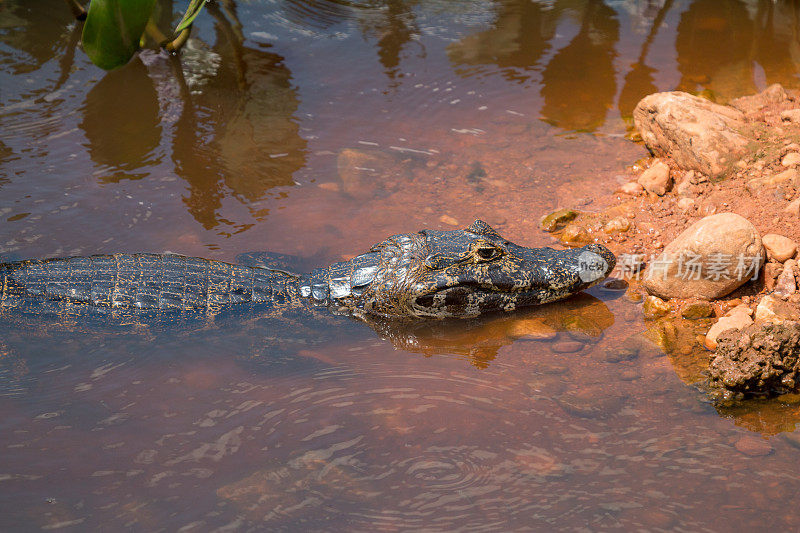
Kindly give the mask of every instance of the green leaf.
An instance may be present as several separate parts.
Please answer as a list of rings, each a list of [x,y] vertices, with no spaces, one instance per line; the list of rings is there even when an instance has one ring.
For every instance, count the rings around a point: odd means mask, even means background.
[[[91,0],[87,17],[83,30],[82,37],[83,48],[93,63],[102,69],[111,70],[126,64],[139,47],[140,38],[153,11],[156,0]]]
[[[202,9],[203,6],[207,0],[191,0],[189,5],[184,15],[175,30],[176,34],[180,32],[191,25]]]

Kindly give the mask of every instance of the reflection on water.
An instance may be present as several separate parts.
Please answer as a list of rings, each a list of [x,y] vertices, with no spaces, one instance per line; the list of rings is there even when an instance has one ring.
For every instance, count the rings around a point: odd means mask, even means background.
[[[250,206],[259,201],[271,188],[293,186],[292,174],[304,165],[305,141],[299,137],[295,116],[298,102],[288,69],[284,66],[282,57],[265,49],[255,49],[244,46],[241,34],[218,6],[210,6],[209,11],[216,22],[217,44],[210,49],[190,42],[184,55],[184,68],[174,60],[145,53],[150,69],[146,68],[138,57],[125,67],[109,73],[88,92],[82,127],[89,142],[89,151],[96,164],[107,167],[100,179],[105,183],[147,177],[162,139],[162,124],[169,125],[170,150],[176,174],[188,183],[188,193],[184,200],[190,214],[206,229],[214,229],[222,223],[232,227],[224,231],[241,231],[253,226],[222,219],[218,212],[225,198],[231,196]],[[268,209],[249,208],[258,221],[269,213]]]
[[[85,309],[0,316],[0,529],[336,530],[571,529],[710,530],[800,527],[794,500],[800,414],[794,396],[735,404],[711,404],[702,383],[707,353],[693,341],[707,323],[642,323],[640,308],[616,291],[600,288],[556,305],[463,322],[367,323],[317,312],[270,315],[234,310],[214,316],[102,316]],[[264,260],[266,249],[301,270],[349,257],[387,235],[427,227],[445,229],[484,217],[518,243],[548,244],[536,227],[541,213],[574,202],[591,209],[597,191],[614,190],[614,177],[645,151],[623,139],[629,114],[640,97],[655,90],[685,89],[724,101],[775,82],[797,87],[800,9],[794,2],[673,0],[646,2],[583,0],[406,1],[272,0],[207,4],[180,59],[147,50],[123,69],[106,74],[91,66],[77,44],[81,29],[62,0],[0,3],[0,258],[163,250],[225,259]],[[163,0],[158,20],[166,29],[180,6]]]
[[[110,174],[101,179],[106,182],[119,181],[120,177],[132,179],[147,177],[147,172],[137,175],[136,171],[148,166],[160,142],[162,133],[157,94],[147,74],[147,70],[137,56],[126,68],[108,73],[88,92],[80,126],[87,138],[89,154],[96,164],[109,167]],[[125,106],[120,106],[120,102],[125,102]],[[116,172],[123,172],[122,177]]]
[[[613,63],[619,32],[619,26],[614,11],[598,0],[589,0],[580,16],[580,26],[577,34],[570,43],[555,54],[542,72],[542,94],[544,101],[542,112],[545,119],[565,129],[592,131],[604,124],[607,110],[611,105],[616,92]]]
[[[757,91],[753,77],[753,52],[757,49],[754,32],[754,24],[748,15],[746,5],[737,0],[719,2],[712,0],[700,0],[693,3],[681,16],[675,46],[678,53],[678,67],[682,76],[678,86],[685,90],[695,91],[698,87],[713,89],[712,79],[722,83],[738,82],[743,85],[735,87],[721,87],[723,93],[733,91],[747,94]],[[708,51],[726,49],[725,59],[722,63],[718,62],[717,55]],[[697,59],[688,62],[689,57]]]
[[[581,294],[573,298],[543,307],[520,310],[511,317],[504,315],[491,315],[469,320],[431,321],[403,323],[377,320],[367,322],[383,338],[387,339],[397,348],[426,355],[447,354],[466,356],[475,367],[485,368],[497,357],[500,349],[520,339],[527,340],[539,339],[554,340],[564,331],[566,338],[576,340],[575,351],[582,349],[581,342],[590,345],[600,340],[603,330],[614,324],[614,317],[603,302],[586,294]]]

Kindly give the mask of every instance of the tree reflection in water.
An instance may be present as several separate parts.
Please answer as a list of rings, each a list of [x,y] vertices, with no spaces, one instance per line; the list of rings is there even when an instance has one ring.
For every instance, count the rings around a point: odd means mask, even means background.
[[[257,221],[269,213],[256,205],[273,188],[293,186],[293,173],[305,165],[306,141],[300,137],[296,114],[299,102],[283,57],[270,51],[267,44],[260,50],[245,46],[233,2],[223,2],[223,9],[214,4],[208,5],[208,12],[215,20],[216,40],[211,48],[199,42],[190,43],[182,60],[145,53],[141,57],[149,64],[146,69],[138,57],[125,67],[107,74],[88,94],[81,126],[89,141],[89,151],[93,160],[111,171],[100,181],[109,182],[147,177],[148,173],[136,173],[135,169],[144,167],[149,158],[159,157],[156,150],[162,139],[162,126],[171,143],[169,152],[176,174],[188,183],[188,191],[184,201],[190,214],[206,229],[217,229],[221,235],[246,230],[252,223],[223,219],[219,212],[226,197],[237,198]]]

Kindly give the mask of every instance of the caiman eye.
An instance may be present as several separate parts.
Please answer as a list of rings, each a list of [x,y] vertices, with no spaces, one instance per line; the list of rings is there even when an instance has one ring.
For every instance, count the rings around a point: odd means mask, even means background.
[[[499,250],[495,248],[485,247],[483,248],[478,248],[477,253],[478,257],[483,260],[491,260],[499,255]]]

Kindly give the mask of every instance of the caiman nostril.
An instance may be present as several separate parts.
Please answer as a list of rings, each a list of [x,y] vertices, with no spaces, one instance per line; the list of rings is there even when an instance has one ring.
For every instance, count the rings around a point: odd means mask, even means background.
[[[616,258],[614,254],[606,247],[600,244],[593,243],[583,247],[582,249],[589,251],[598,255],[608,264],[607,269],[604,274],[609,274],[613,270],[616,265]]]

